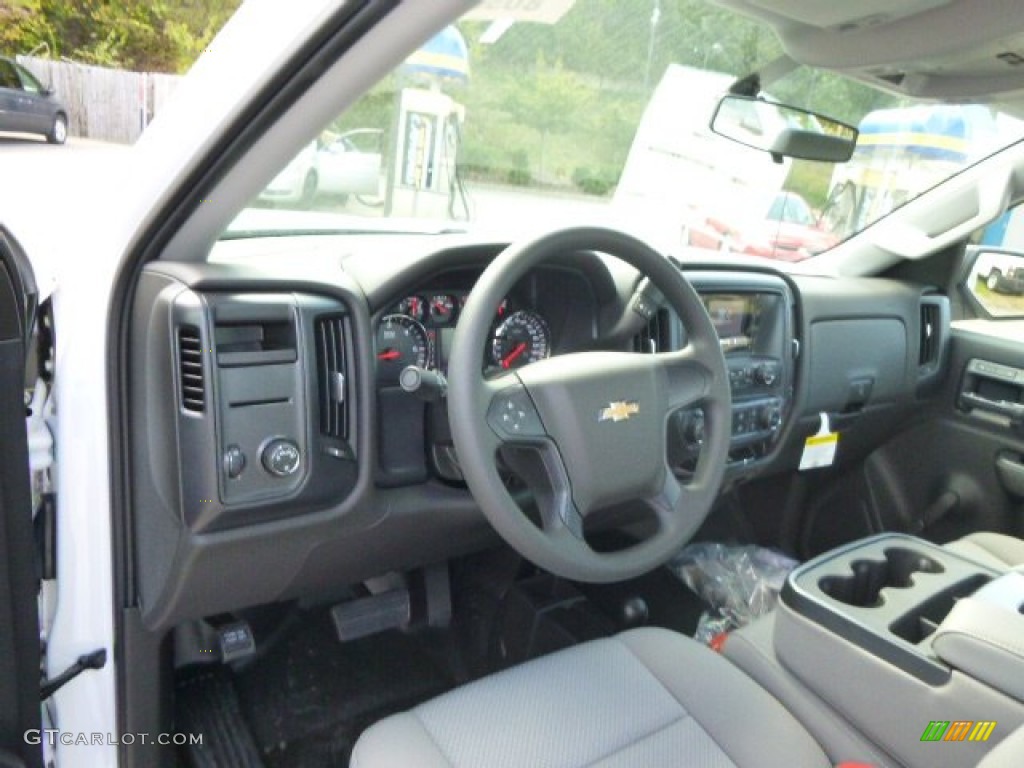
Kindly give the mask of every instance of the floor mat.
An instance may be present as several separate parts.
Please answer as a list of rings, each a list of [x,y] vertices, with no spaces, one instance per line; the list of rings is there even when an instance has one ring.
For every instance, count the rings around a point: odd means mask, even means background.
[[[203,734],[202,744],[189,744],[183,749],[185,762],[193,768],[262,768],[263,764],[245,718],[229,670],[219,666],[192,672],[179,679],[176,688],[176,721],[179,732]]]
[[[313,768],[347,765],[352,746],[363,729],[383,715],[406,708],[443,692],[454,685],[443,637],[426,632],[408,635],[393,631],[349,643],[339,644],[327,611],[310,612],[280,644],[251,667],[237,675],[235,683],[256,742],[268,767]]]

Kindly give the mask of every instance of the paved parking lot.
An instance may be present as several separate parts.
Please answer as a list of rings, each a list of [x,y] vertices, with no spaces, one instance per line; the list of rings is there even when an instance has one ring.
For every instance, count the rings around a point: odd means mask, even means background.
[[[89,178],[106,178],[126,148],[122,146],[72,138],[63,146],[49,145],[43,138],[5,134],[0,137],[0,221],[11,231],[29,253],[39,271],[46,271],[52,279],[57,265],[46,266],[45,262],[52,260],[56,248],[53,244],[71,218],[65,213],[81,201],[76,201],[78,182],[84,182],[87,191]]]

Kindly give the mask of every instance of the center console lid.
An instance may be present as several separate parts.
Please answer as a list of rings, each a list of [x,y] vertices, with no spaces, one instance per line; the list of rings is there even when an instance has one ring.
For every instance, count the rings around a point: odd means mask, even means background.
[[[1011,571],[986,585],[971,597],[958,601],[935,632],[932,644],[935,652],[940,659],[952,666],[1019,700],[1024,701],[1024,583],[1024,574]]]

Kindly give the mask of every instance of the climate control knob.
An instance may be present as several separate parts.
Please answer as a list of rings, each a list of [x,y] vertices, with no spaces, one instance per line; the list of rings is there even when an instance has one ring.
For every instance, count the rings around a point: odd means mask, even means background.
[[[777,372],[773,366],[764,364],[757,366],[754,371],[754,378],[757,383],[763,386],[770,386],[774,385],[777,379]]]
[[[276,477],[282,478],[292,475],[299,469],[301,462],[301,455],[298,445],[293,441],[282,438],[272,440],[266,444],[261,453],[261,461],[267,472]]]

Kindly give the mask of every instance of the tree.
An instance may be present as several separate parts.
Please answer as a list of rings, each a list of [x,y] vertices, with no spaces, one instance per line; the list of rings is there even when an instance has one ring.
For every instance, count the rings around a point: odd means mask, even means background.
[[[541,133],[538,176],[542,181],[547,175],[547,150],[548,140],[551,135],[565,131],[580,121],[583,112],[591,99],[590,91],[577,74],[564,68],[560,60],[548,65],[542,53],[538,55],[533,78],[518,81],[515,90],[510,94],[512,110],[522,125],[532,126]]]
[[[188,68],[239,4],[239,0],[88,0],[13,0],[0,7],[0,46],[14,53],[25,53],[44,44],[53,57],[63,56],[88,63],[146,71],[181,72]]]

